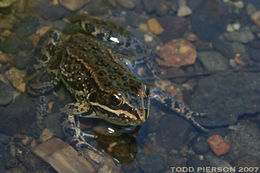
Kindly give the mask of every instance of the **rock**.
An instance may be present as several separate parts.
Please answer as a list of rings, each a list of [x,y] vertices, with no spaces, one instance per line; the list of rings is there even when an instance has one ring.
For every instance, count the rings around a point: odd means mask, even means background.
[[[147,23],[149,29],[153,34],[157,34],[157,35],[162,33],[164,30],[160,24],[155,18],[152,18],[148,20]]]
[[[73,172],[74,173],[78,173],[95,172],[94,168],[93,167],[90,163],[77,153],[77,151],[75,150],[69,145],[61,140],[57,138],[53,138],[53,139],[46,141],[46,142],[39,145],[33,150],[34,153],[42,159],[51,165],[56,171],[65,173],[69,173]]]
[[[191,16],[191,20],[192,30],[201,40],[206,41],[211,41],[218,38],[218,37],[224,30],[223,26],[225,26],[225,25],[220,23],[222,22],[216,18],[212,15],[206,11],[200,11],[196,13],[195,13]]]
[[[36,122],[36,106],[34,102],[23,95],[21,95],[16,97],[14,101],[10,104],[4,107],[0,107],[0,111],[2,116],[0,116],[0,130],[1,132],[10,136],[20,133],[20,134],[33,133],[34,136],[37,130],[35,129],[33,130],[29,127]]]
[[[254,12],[251,16],[251,20],[259,27],[260,27],[260,11],[258,11]]]
[[[249,48],[248,47],[248,52],[251,59],[254,61],[258,63],[260,63],[260,58],[259,53],[260,55],[260,50],[259,49]]]
[[[7,55],[4,54],[0,52],[0,63],[3,64],[7,63],[8,61]]]
[[[194,138],[191,144],[192,146],[193,151],[198,154],[204,154],[208,152],[209,151],[209,147],[207,141],[207,139],[203,136],[199,136],[195,138]]]
[[[50,3],[46,3],[42,2],[41,4],[40,2],[36,8],[39,11],[37,11],[41,17],[42,17],[47,20],[53,21],[61,19],[70,14],[70,11],[67,10],[61,6],[55,5],[51,5]]]
[[[228,69],[228,59],[225,59],[220,53],[213,51],[200,51],[202,52],[198,52],[198,58],[206,69],[209,71],[223,71]]]
[[[178,150],[186,143],[188,138],[187,136],[190,132],[192,129],[192,125],[188,122],[179,117],[177,114],[169,114],[168,112],[167,116],[162,117],[164,118],[159,119],[155,117],[150,117],[154,119],[150,121],[156,121],[156,120],[160,122],[158,129],[156,129],[156,140],[157,144],[167,150],[175,149]],[[155,125],[154,123],[150,123],[149,125]],[[155,127],[149,127],[152,129]]]
[[[72,11],[75,11],[79,9],[89,2],[91,0],[59,0],[60,5],[61,5],[68,9]]]
[[[166,168],[166,164],[163,158],[158,154],[142,154],[137,157],[138,162],[142,171],[146,173],[153,173],[164,172],[164,171]]]
[[[244,120],[240,122],[235,126],[234,126],[232,131],[228,134],[226,138],[227,140],[230,144],[232,146],[230,151],[228,155],[232,161],[233,160],[237,159],[246,155],[250,155],[256,157],[259,161],[260,157],[260,132],[258,126],[258,124],[251,121]]]
[[[15,67],[16,67],[21,70],[25,69],[28,64],[28,60],[26,56],[20,55],[16,55],[14,58]]]
[[[42,134],[40,136],[40,141],[43,142],[44,142],[52,138],[54,134],[53,133],[53,132],[46,128],[42,131]]]
[[[182,17],[190,15],[192,12],[192,10],[186,5],[186,1],[182,0],[180,0],[179,3],[179,8],[177,14],[177,16]]]
[[[167,14],[169,10],[169,7],[165,4],[161,4],[156,8],[156,12],[159,16],[163,16]]]
[[[11,103],[13,99],[15,93],[13,89],[14,88],[12,88],[4,83],[5,82],[0,81],[0,104],[1,106],[5,106]]]
[[[143,2],[144,7],[147,13],[151,13],[152,12],[156,9],[158,5],[158,1],[156,0],[142,0]]]
[[[21,20],[22,21],[17,24],[16,23],[15,31],[16,35],[19,39],[23,39],[24,40],[25,38],[28,39],[27,37],[32,34],[34,34],[37,30],[37,28],[40,24],[39,19],[36,17],[28,16],[30,17],[26,17]],[[24,44],[23,41],[22,44]]]
[[[19,40],[15,37],[13,38],[12,36],[11,38],[7,38],[5,41],[1,41],[0,44],[0,49],[4,52],[14,54],[18,52],[19,50]]]
[[[254,40],[255,37],[252,32],[248,31],[238,31],[234,32],[227,32],[223,34],[224,39],[228,40],[229,41],[239,42],[244,43],[248,43],[253,40]]]
[[[241,54],[242,54],[242,55],[246,53],[247,51],[245,45],[241,43],[237,42],[233,42],[231,45],[232,51],[235,53],[233,54],[238,54],[236,53]]]
[[[0,8],[5,8],[10,6],[17,0],[1,0],[0,3]]]
[[[200,80],[196,91],[194,91],[194,96],[191,102],[190,106],[192,110],[199,112],[204,112],[210,116],[202,118],[197,118],[201,125],[212,127],[223,126],[236,123],[238,118],[243,115],[250,115],[260,112],[260,105],[258,104],[260,101],[260,84],[259,73],[237,72],[235,73],[229,72],[225,73],[221,73],[214,75],[210,76]]]
[[[252,18],[252,15],[256,12],[256,8],[255,7],[252,3],[248,3],[246,7],[247,14],[251,16]]]
[[[206,165],[208,166],[210,170],[205,172],[217,172],[212,169],[217,168],[219,168],[223,170],[219,170],[218,172],[222,172],[231,173],[235,172],[234,170],[232,171],[233,168],[230,163],[229,163],[223,159],[222,159],[211,154],[209,154],[205,156],[205,159],[208,164]],[[223,169],[224,167],[226,169]],[[204,172],[203,170],[202,172]]]
[[[258,167],[260,165],[260,161],[259,158],[258,158],[255,156],[247,154],[246,154],[242,156],[237,158],[236,159],[234,162],[234,166],[237,167],[245,167],[243,168],[250,167]]]
[[[235,57],[235,53],[233,51],[229,51],[233,49],[232,48],[229,43],[228,43],[224,41],[219,39],[214,39],[212,43],[215,49],[221,53],[221,54],[230,59]]]
[[[187,19],[181,17],[171,16],[164,16],[166,17],[157,18],[158,21],[164,29],[164,32],[159,35],[160,39],[164,42],[167,42],[173,39],[183,37],[184,33],[185,33],[188,31],[188,27],[189,25]]]
[[[153,41],[153,37],[147,34],[145,34],[144,37],[144,41],[147,42],[152,42]]]
[[[192,12],[192,10],[187,6],[182,6],[178,9],[177,16],[182,17],[190,15]]]
[[[208,138],[208,143],[213,152],[218,156],[225,154],[230,150],[230,145],[228,145],[220,135],[213,135]]]
[[[25,92],[25,85],[26,85],[23,79],[25,77],[26,73],[25,71],[22,71],[15,68],[12,68],[5,73],[5,74],[7,78],[15,88],[21,92]]]
[[[128,9],[133,9],[135,7],[135,3],[133,1],[125,0],[117,0],[117,1],[119,4],[121,6]]]
[[[163,45],[160,49],[160,54],[164,59],[163,61],[159,59],[156,59],[159,65],[163,66],[172,67],[177,67],[189,65],[194,64],[196,60],[197,54],[195,49],[192,44],[188,41],[183,39],[175,39],[177,40],[173,40]]]

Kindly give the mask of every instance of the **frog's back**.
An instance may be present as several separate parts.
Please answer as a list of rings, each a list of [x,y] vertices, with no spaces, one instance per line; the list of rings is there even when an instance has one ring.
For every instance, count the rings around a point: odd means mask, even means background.
[[[93,80],[89,85],[100,89],[104,91],[125,91],[135,93],[137,93],[141,86],[141,82],[136,78],[126,66],[118,62],[111,49],[104,45],[100,43],[100,41],[93,37],[88,35],[78,34],[74,34],[68,40],[66,44],[62,48],[62,60],[60,68],[61,68],[61,73],[66,80],[68,80],[65,74],[69,74],[72,70],[76,76],[74,82],[66,81],[74,84],[79,83],[87,83],[83,80]],[[81,70],[74,69],[68,68],[76,64]],[[93,86],[94,82],[97,86]]]

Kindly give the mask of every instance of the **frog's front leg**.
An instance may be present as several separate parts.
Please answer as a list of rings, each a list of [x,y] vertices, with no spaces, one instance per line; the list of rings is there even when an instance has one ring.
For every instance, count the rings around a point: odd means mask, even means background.
[[[192,124],[201,130],[205,132],[209,131],[208,130],[201,126],[194,118],[196,116],[205,116],[205,114],[191,111],[189,107],[187,106],[181,101],[171,96],[164,91],[158,88],[153,88],[155,89],[151,90],[151,97],[161,103],[175,112],[180,116],[192,122]]]
[[[61,116],[62,125],[64,133],[68,139],[77,150],[79,150],[82,148],[88,148],[92,149],[96,151],[96,149],[88,143],[85,139],[87,137],[95,137],[94,135],[90,135],[85,133],[81,131],[78,119],[76,118],[81,117],[90,118],[94,116],[95,116],[95,112],[94,112],[90,109],[89,105],[82,103],[70,103],[65,106],[62,111]]]

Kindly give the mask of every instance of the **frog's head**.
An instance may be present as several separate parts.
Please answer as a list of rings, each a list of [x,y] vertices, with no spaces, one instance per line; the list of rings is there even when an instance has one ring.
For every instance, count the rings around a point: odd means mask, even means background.
[[[112,92],[94,92],[90,94],[88,100],[92,107],[96,112],[98,117],[107,121],[111,123],[124,126],[133,125],[138,125],[144,123],[148,119],[149,113],[149,106],[150,102],[149,98],[150,92],[148,86],[143,83],[136,93],[126,92],[115,90]]]

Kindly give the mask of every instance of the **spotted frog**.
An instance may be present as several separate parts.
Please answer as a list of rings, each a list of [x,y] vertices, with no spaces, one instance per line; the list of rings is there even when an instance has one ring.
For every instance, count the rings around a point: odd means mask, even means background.
[[[131,38],[130,34],[119,26],[113,23],[104,21],[95,17],[83,14],[73,18],[68,28],[63,31],[56,29],[52,29],[45,34],[41,40],[35,54],[39,62],[38,69],[45,73],[35,73],[35,77],[30,80],[27,85],[27,91],[33,95],[40,95],[50,91],[58,84],[62,83],[75,99],[75,103],[71,103],[65,106],[61,112],[61,119],[64,132],[71,142],[77,147],[90,146],[85,139],[86,135],[81,131],[76,117],[93,118],[99,118],[120,126],[136,126],[145,122],[149,116],[149,107],[150,99],[155,99],[187,119],[191,120],[193,124],[203,130],[206,130],[194,120],[193,116],[201,114],[193,112],[181,102],[170,96],[163,91],[155,87],[151,87],[137,78],[133,71],[134,64],[133,55],[140,56],[144,51],[140,51],[141,46],[137,45],[138,41]]]

